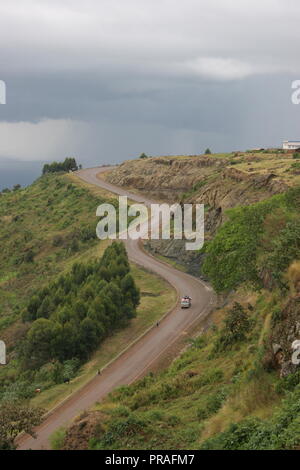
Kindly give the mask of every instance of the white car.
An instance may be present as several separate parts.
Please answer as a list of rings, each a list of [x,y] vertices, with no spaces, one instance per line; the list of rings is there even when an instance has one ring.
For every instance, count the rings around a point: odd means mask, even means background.
[[[192,299],[188,296],[184,296],[185,297],[182,297],[181,302],[181,306],[182,310],[184,308],[190,308],[191,306],[191,301]]]

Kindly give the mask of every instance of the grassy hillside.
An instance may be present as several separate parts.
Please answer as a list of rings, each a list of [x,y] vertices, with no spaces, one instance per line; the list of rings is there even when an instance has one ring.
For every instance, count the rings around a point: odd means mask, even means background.
[[[96,222],[95,209],[105,199],[90,194],[87,190],[76,186],[65,176],[58,176],[52,175],[43,177],[27,188],[10,193],[2,194],[0,198],[0,237],[2,249],[2,254],[0,262],[0,331],[17,320],[28,298],[42,283],[46,283],[68,267],[86,251],[97,244],[95,233]]]
[[[291,343],[300,337],[300,190],[298,184],[297,158],[274,151],[199,157],[195,173],[195,157],[167,157],[159,159],[145,159],[122,166],[109,177],[119,183],[129,182],[130,172],[139,165],[144,176],[139,190],[155,193],[157,184],[164,189],[160,195],[180,199],[184,191],[186,201],[205,202],[210,225],[209,237],[201,255],[202,269],[223,300],[222,307],[214,312],[212,325],[204,334],[187,340],[186,350],[164,371],[150,374],[133,384],[116,390],[92,411],[80,416],[68,431],[60,430],[55,437],[55,447],[108,449],[300,449],[300,371],[291,361]],[[56,282],[61,273],[70,273],[74,262],[88,263],[102,255],[107,245],[94,239],[94,215],[97,204],[111,195],[78,181],[75,176],[52,176],[44,176],[30,188],[1,196],[1,240],[6,249],[2,260],[0,289],[2,336],[9,341],[11,366],[0,370],[1,385],[12,386],[19,372],[15,346],[29,328],[20,319],[30,298],[46,284]],[[157,319],[174,299],[174,292],[161,280],[135,267],[130,268],[141,294],[141,302],[130,324],[105,340],[78,372],[74,363],[63,363],[63,373],[75,371],[70,390],[62,383],[47,385],[47,368],[34,382],[35,386],[40,381],[46,389],[32,402],[49,408],[83,384],[101,367]],[[175,181],[170,175],[176,173]]]
[[[225,306],[215,311],[213,326],[203,335],[190,340],[186,351],[163,372],[149,375],[131,386],[118,389],[88,415],[79,417],[60,445],[70,449],[79,438],[79,429],[86,423],[96,423],[85,436],[87,446],[95,449],[300,449],[299,413],[300,409],[300,370],[291,361],[293,340],[300,338],[300,228],[299,223],[300,201],[300,189],[295,183],[292,188],[253,204],[240,206],[225,213],[225,220],[204,248],[205,258],[203,269],[217,291],[226,299]]]
[[[127,267],[125,257],[121,255],[122,267],[117,268],[107,249],[110,242],[96,239],[95,230],[97,219],[95,215],[97,206],[103,202],[117,203],[114,195],[98,188],[91,188],[73,175],[60,175],[50,174],[42,177],[26,189],[3,193],[0,197],[0,236],[3,253],[0,263],[0,337],[6,342],[8,349],[8,365],[0,369],[0,399],[27,399],[33,397],[35,388],[41,388],[42,392],[33,400],[34,404],[50,408],[86,382],[102,367],[162,316],[175,300],[175,291],[161,279],[135,266]],[[98,333],[87,323],[81,331],[91,339],[95,333],[102,345],[92,354],[90,350],[85,358],[76,358],[76,354],[65,356],[63,342],[60,356],[53,365],[47,363],[49,350],[43,348],[44,334],[53,332],[59,326],[72,328],[72,316],[78,306],[75,298],[86,296],[85,307],[90,303],[93,293],[93,276],[105,276],[104,281],[96,282],[99,289],[101,282],[109,298],[109,293],[105,284],[110,276],[109,269],[117,275],[125,275],[130,270],[140,292],[140,304],[129,323],[121,321],[115,334],[105,339],[105,328],[111,330],[111,325],[106,317],[109,313],[102,304],[102,320],[94,318],[92,303],[90,313],[81,311],[80,315],[88,315],[98,327]],[[118,319],[121,309],[116,305],[113,309],[114,322]],[[65,376],[72,378],[72,387],[67,387],[62,383]],[[106,250],[105,266],[101,269],[100,260]],[[70,292],[62,295],[62,287]],[[43,322],[43,328],[38,329],[38,324]],[[83,319],[78,318],[78,328]]]

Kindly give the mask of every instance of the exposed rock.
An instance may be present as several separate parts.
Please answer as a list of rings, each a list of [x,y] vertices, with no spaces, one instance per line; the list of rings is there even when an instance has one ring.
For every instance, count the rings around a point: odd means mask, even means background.
[[[270,340],[270,348],[275,366],[280,369],[280,376],[284,377],[291,373],[295,372],[297,366],[292,363],[293,345],[299,338],[299,333],[298,329],[300,317],[300,301],[299,296],[295,296],[290,298],[280,314],[280,317],[273,327]]]
[[[261,174],[257,173],[250,174],[232,167],[228,167],[228,160],[214,157],[203,156],[183,157],[161,157],[133,160],[125,162],[107,174],[107,180],[118,185],[136,189],[154,199],[164,201],[206,204],[206,231],[213,234],[221,223],[226,219],[225,211],[236,206],[251,204],[267,198],[277,193],[283,192],[287,189],[287,185],[277,179],[276,174],[272,173]]]
[[[179,200],[181,194],[192,189],[195,183],[226,166],[226,160],[211,157],[195,156],[193,157],[180,158],[174,157],[158,157],[126,161],[108,174],[107,179],[112,183],[123,186],[140,190],[157,199],[163,199],[172,201]]]
[[[275,355],[280,351],[282,351],[282,347],[278,344],[274,343],[272,346],[274,356]]]
[[[145,247],[153,254],[159,254],[168,258],[176,262],[186,268],[187,272],[196,276],[202,278],[200,271],[201,264],[203,263],[204,258],[205,254],[201,254],[197,251],[187,251],[185,248],[185,240],[176,240],[150,240],[145,243]]]
[[[115,184],[133,189],[143,193],[151,199],[172,202],[179,202],[199,204],[204,204],[206,208],[205,217],[205,225],[206,239],[213,236],[218,228],[226,219],[226,210],[242,205],[248,205],[259,201],[286,190],[288,186],[277,180],[274,173],[259,174],[254,172],[250,174],[228,166],[228,159],[205,156],[191,156],[189,157],[156,157],[126,161],[106,175],[107,180]],[[191,274],[200,276],[199,267],[203,261],[203,256],[196,252],[187,252],[184,247],[184,241],[178,240],[163,241],[150,241],[146,246],[154,253],[158,253],[171,259],[186,267]],[[265,285],[271,284],[271,279],[266,279]],[[269,276],[267,272],[261,276]]]
[[[285,361],[287,362],[283,362],[282,367],[281,365],[280,377],[283,378],[295,372],[297,368],[297,366],[291,363],[293,362],[290,361]]]

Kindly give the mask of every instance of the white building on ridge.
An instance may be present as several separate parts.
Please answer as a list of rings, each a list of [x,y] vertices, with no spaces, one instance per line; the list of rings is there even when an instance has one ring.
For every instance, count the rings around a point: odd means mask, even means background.
[[[283,150],[296,150],[300,149],[300,141],[289,141],[287,140],[283,142]]]

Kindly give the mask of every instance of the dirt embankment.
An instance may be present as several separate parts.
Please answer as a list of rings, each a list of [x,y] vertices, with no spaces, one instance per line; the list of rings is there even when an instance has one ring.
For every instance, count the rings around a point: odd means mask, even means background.
[[[226,160],[208,157],[156,157],[144,159],[130,160],[125,162],[107,174],[107,180],[114,184],[140,191],[157,199],[161,199],[173,201],[179,199],[183,193],[190,190],[200,179],[208,177],[224,168],[226,164]]]
[[[107,174],[107,181],[114,184],[139,191],[158,200],[166,200],[171,202],[180,201],[205,204],[210,209],[216,209],[220,212],[239,205],[248,205],[284,191],[287,189],[287,185],[278,179],[276,174],[272,173],[261,174],[257,173],[247,173],[235,168],[228,159],[210,156],[194,156],[192,157],[156,157],[126,161]]]
[[[206,239],[212,237],[218,228],[226,219],[226,210],[241,205],[249,205],[286,190],[288,185],[278,179],[277,175],[273,173],[247,173],[237,169],[233,166],[234,159],[223,158],[211,156],[192,156],[190,157],[156,157],[126,161],[106,175],[106,179],[111,183],[137,191],[152,199],[170,202],[179,202],[204,204],[206,208],[205,223]],[[200,275],[199,267],[202,261],[202,256],[195,252],[189,253],[184,249],[184,242],[179,240],[162,240],[147,242],[147,248],[153,253],[157,253],[178,262],[186,268],[192,275]]]

